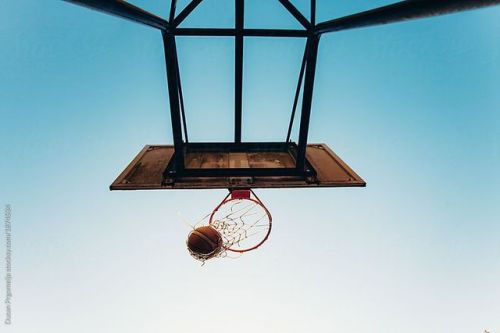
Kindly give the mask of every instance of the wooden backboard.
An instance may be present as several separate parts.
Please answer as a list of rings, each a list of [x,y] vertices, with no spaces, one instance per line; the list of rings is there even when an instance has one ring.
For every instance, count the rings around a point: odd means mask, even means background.
[[[316,172],[316,176],[308,179],[290,176],[232,177],[181,177],[171,182],[164,182],[163,173],[174,153],[174,147],[170,145],[147,145],[142,150],[110,186],[110,190],[141,190],[164,189],[201,189],[224,188],[273,188],[328,187],[362,187],[366,185],[365,181],[360,177],[329,148],[324,144],[308,144],[306,152],[306,159]],[[258,152],[254,153],[232,152],[220,153],[207,152],[203,153],[186,153],[186,169],[223,168],[286,168],[293,167],[295,161],[289,154],[276,152]]]

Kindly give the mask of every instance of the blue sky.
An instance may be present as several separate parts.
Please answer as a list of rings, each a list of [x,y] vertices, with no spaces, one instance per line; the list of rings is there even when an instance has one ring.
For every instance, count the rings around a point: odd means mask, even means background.
[[[202,267],[189,256],[184,245],[189,228],[178,218],[178,211],[192,222],[208,213],[226,193],[222,191],[110,192],[107,187],[145,144],[172,143],[161,34],[156,30],[58,1],[8,1],[0,3],[0,204],[12,204],[13,250],[13,324],[2,328],[12,332],[137,332],[199,332],[200,327],[209,332],[306,332],[493,332],[500,332],[500,207],[500,65],[500,7],[397,24],[341,32],[321,37],[309,141],[326,143],[368,182],[366,189],[264,190],[257,191],[273,214],[273,232],[265,246],[236,260],[215,260]],[[244,140],[284,140],[303,44],[303,40],[259,40],[245,39]],[[231,38],[185,38],[178,40],[181,70],[191,139],[203,141],[232,139],[233,42]],[[275,0],[247,1],[246,26],[291,28],[299,26]],[[232,1],[205,0],[183,26],[232,26]],[[388,1],[322,1],[318,1],[318,22],[388,3]],[[170,1],[141,0],[134,3],[166,17]],[[292,1],[307,15],[307,1]]]

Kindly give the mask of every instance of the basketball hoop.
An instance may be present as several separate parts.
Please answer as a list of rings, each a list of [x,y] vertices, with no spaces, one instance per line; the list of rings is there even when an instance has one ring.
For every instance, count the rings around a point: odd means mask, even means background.
[[[268,210],[252,190],[232,190],[214,210],[210,216],[209,221],[209,225],[216,229],[222,237],[224,250],[240,253],[246,252],[257,249],[268,239],[272,226],[272,216]]]

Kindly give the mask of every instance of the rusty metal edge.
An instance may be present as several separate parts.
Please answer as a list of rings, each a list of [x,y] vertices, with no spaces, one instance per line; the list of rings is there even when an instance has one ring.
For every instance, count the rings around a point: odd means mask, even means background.
[[[320,146],[328,153],[332,156],[334,160],[338,162],[338,163],[344,170],[347,173],[353,178],[354,178],[359,185],[361,187],[365,187],[366,183],[363,178],[362,178],[346,163],[331,149],[330,149],[328,145],[324,143],[311,143],[313,144],[308,144],[308,146]]]
[[[120,174],[116,179],[110,186],[110,190],[119,190],[124,189],[122,182],[129,174],[134,168],[136,166],[137,162],[139,162],[152,145],[145,145],[144,147]]]

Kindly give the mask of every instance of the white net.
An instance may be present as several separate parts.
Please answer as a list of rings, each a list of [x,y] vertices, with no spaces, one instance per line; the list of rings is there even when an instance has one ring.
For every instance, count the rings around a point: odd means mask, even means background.
[[[255,249],[267,240],[272,227],[272,218],[268,210],[264,207],[260,201],[248,198],[243,198],[239,199],[230,199],[223,202],[212,214],[210,218],[210,225],[214,227],[221,234],[225,249],[236,252],[245,252]]]

